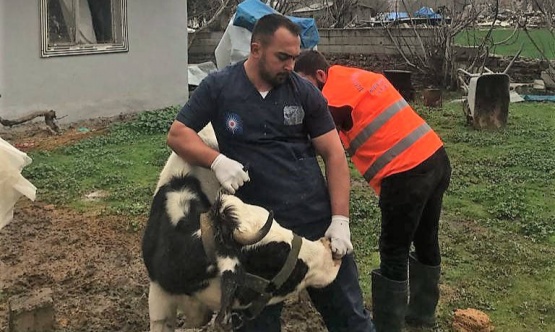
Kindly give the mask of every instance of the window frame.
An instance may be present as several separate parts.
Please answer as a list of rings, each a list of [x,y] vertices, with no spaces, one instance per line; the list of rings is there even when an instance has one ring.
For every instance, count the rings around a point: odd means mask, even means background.
[[[121,42],[111,43],[85,44],[81,44],[58,46],[49,46],[48,13],[47,9],[49,0],[40,0],[40,23],[41,45],[41,57],[43,58],[64,56],[83,55],[127,52],[129,52],[128,31],[127,8],[127,0],[117,0],[121,2],[121,25],[117,28],[121,28]]]

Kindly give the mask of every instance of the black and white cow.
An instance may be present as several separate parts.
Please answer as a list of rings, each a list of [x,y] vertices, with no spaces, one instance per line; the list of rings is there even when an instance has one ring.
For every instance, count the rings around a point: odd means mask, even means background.
[[[189,165],[176,155],[172,153],[161,173],[142,242],[143,258],[150,278],[149,303],[150,331],[174,331],[178,308],[183,312],[190,327],[200,327],[210,322],[213,311],[220,311],[216,320],[229,325],[231,309],[253,308],[261,294],[244,285],[245,276],[254,276],[263,280],[271,280],[282,273],[282,267],[291,261],[289,272],[276,289],[267,290],[265,304],[277,303],[307,287],[324,287],[331,283],[337,275],[341,262],[333,260],[328,239],[312,241],[294,236],[297,243],[301,243],[298,255],[291,260],[289,253],[293,252],[294,234],[277,223],[270,212],[261,207],[247,204],[235,196],[218,193],[220,186],[211,170]],[[211,127],[207,126],[198,134],[209,145],[217,149],[217,142]],[[207,230],[200,225],[210,225],[213,253],[207,254],[205,239],[200,235]]]

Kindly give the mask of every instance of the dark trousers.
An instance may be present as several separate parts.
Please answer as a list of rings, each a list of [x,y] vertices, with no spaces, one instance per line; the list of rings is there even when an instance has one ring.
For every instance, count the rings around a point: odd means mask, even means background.
[[[420,263],[431,266],[437,266],[441,264],[441,259],[438,238],[439,221],[444,193],[448,187],[451,175],[451,168],[449,160],[444,148],[442,147],[421,164],[411,170],[389,176],[383,179],[379,201],[382,219],[379,243],[381,274],[386,278],[397,281],[407,280],[408,258],[411,244],[414,244],[417,258]]]
[[[344,257],[337,277],[333,283],[322,289],[308,288],[308,292],[315,307],[321,314],[328,330],[332,332],[371,332],[375,331],[369,312],[365,309],[358,279],[359,275],[353,254]],[[280,318],[283,304],[276,304],[265,308],[257,318],[247,322],[237,331],[246,332],[281,332],[281,325]],[[298,227],[293,229],[294,232],[308,239],[313,240],[322,238],[330,222],[316,225],[311,224]]]

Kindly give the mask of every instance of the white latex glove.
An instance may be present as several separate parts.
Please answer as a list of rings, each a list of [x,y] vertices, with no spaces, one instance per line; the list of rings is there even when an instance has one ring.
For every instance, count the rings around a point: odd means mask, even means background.
[[[210,167],[215,173],[216,177],[224,189],[233,194],[234,194],[236,190],[246,182],[250,180],[248,172],[244,171],[244,166],[240,163],[234,160],[229,158],[222,154],[219,154],[213,162]]]
[[[349,224],[349,218],[341,215],[333,215],[332,220],[330,225],[325,233],[325,237],[329,238],[331,241],[332,254],[334,259],[338,259],[342,258],[346,254],[352,253],[353,247],[351,241],[350,231]]]

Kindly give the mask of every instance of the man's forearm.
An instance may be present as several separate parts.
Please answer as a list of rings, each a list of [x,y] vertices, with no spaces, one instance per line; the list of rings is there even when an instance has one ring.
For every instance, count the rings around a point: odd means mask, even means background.
[[[331,203],[332,215],[338,215],[349,216],[350,185],[350,175],[348,165],[343,150],[341,154],[332,156],[326,162],[326,174]]]
[[[335,215],[349,216],[350,179],[350,174],[344,150],[336,130],[332,130],[327,133],[313,139],[313,143],[317,151],[322,157],[325,163],[325,171],[331,203],[332,214]]]
[[[195,131],[187,127],[179,121],[174,121],[168,134],[167,141],[168,146],[178,155],[189,163],[191,164],[209,168],[219,154],[219,152],[211,148],[205,144]]]

